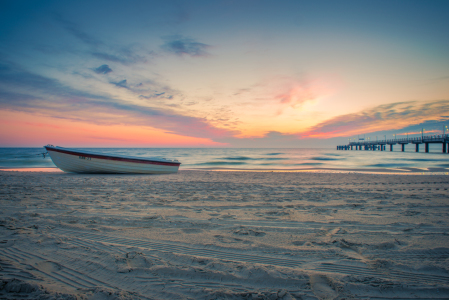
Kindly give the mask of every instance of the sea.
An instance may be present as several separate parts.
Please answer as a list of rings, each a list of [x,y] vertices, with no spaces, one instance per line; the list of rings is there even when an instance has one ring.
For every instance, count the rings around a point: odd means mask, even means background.
[[[449,174],[449,153],[442,153],[441,144],[431,145],[429,153],[420,152],[416,153],[413,145],[408,147],[405,152],[401,152],[399,145],[390,153],[388,146],[386,151],[344,150],[337,150],[333,148],[76,148],[78,149],[110,154],[149,158],[154,157],[180,160],[181,164],[180,169],[224,170],[293,170],[333,172],[340,171],[354,171],[372,173],[384,172],[415,173],[419,172],[430,173]],[[44,148],[0,148],[0,169],[38,168],[56,168],[48,155],[42,155],[46,152]]]

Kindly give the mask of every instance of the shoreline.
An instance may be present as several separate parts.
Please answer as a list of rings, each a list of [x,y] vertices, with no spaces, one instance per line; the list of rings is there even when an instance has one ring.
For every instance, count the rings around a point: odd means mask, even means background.
[[[327,168],[288,169],[249,169],[227,168],[184,168],[179,170],[179,172],[186,171],[220,172],[236,172],[275,173],[318,173],[341,174],[364,174],[407,175],[449,175],[449,170],[441,168],[439,171],[433,170],[438,168],[403,168],[405,169],[389,168],[363,169],[349,169]],[[56,167],[28,167],[16,168],[0,167],[0,172],[44,172],[48,173],[52,172],[57,173],[65,173],[65,172]]]

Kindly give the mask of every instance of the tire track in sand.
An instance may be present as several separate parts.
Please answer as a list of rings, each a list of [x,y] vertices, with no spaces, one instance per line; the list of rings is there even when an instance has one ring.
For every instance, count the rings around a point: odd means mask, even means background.
[[[304,260],[295,260],[265,256],[235,253],[228,251],[218,250],[196,247],[185,245],[178,245],[156,241],[134,239],[118,237],[113,237],[93,233],[77,232],[65,229],[57,229],[58,234],[66,235],[74,235],[78,238],[98,243],[105,243],[139,247],[149,249],[186,255],[199,256],[224,260],[271,265],[293,268],[299,268],[304,264]],[[449,284],[449,277],[422,273],[417,273],[407,272],[391,269],[387,269],[379,271],[366,267],[361,267],[350,265],[327,263],[324,262],[308,270],[354,275],[368,276],[392,280],[397,279],[414,282],[421,282],[425,280],[430,283]]]
[[[340,264],[328,263],[322,263],[313,269],[319,271],[337,273],[351,275],[365,276],[382,278],[391,280],[396,279],[407,281],[418,282],[423,282],[423,280],[430,284],[432,283],[445,284],[449,284],[449,276],[435,275],[430,274],[416,273],[406,272],[395,270],[389,269],[379,270],[369,269],[371,268],[357,266]]]
[[[218,250],[182,245],[178,245],[170,243],[166,243],[157,241],[143,240],[109,236],[83,232],[82,233],[64,229],[53,229],[54,233],[68,237],[74,236],[80,239],[103,243],[115,244],[127,246],[132,246],[167,252],[212,258],[223,260],[245,262],[279,266],[283,267],[296,268],[301,266],[305,261],[297,260],[265,256],[236,253],[229,251]]]
[[[0,250],[6,257],[13,257],[20,264],[28,266],[31,272],[35,271],[40,275],[52,279],[55,283],[69,286],[76,289],[91,288],[101,286],[111,287],[109,285],[101,281],[95,279],[85,274],[79,272],[73,269],[63,265],[59,262],[55,262],[39,255],[14,247],[9,248],[5,248]]]
[[[7,261],[12,259],[6,255],[4,255],[2,260],[0,257],[0,277],[3,278],[15,278],[23,280],[40,280],[32,274],[28,272],[16,267],[14,264]],[[5,258],[8,260],[3,259]]]

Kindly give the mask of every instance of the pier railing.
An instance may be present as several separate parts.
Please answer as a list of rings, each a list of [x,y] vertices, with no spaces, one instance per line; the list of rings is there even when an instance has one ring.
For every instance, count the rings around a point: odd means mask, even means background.
[[[397,138],[393,139],[388,139],[372,141],[368,140],[360,141],[350,141],[348,145],[337,146],[337,150],[354,150],[354,146],[356,150],[376,150],[385,151],[386,145],[390,145],[390,151],[393,151],[393,145],[400,144],[403,152],[405,144],[415,144],[415,151],[419,152],[419,144],[425,144],[425,152],[429,152],[429,144],[436,143],[441,143],[443,153],[449,152],[449,134],[445,134],[443,135],[429,135],[418,137]]]
[[[414,143],[440,143],[444,141],[449,144],[449,134],[444,134],[446,135],[432,135],[420,137],[401,138],[395,139],[391,139],[372,141],[364,141],[350,142],[349,145],[366,145],[387,144],[391,144]]]

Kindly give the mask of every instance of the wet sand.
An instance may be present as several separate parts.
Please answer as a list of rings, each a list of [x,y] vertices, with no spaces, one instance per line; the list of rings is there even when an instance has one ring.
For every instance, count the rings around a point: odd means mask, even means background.
[[[444,175],[403,175],[294,172],[234,172],[190,171],[183,170],[176,174],[156,176],[118,175],[81,175],[51,172],[14,172],[0,171],[0,275],[0,298],[12,299],[207,299],[449,299],[449,177]]]

